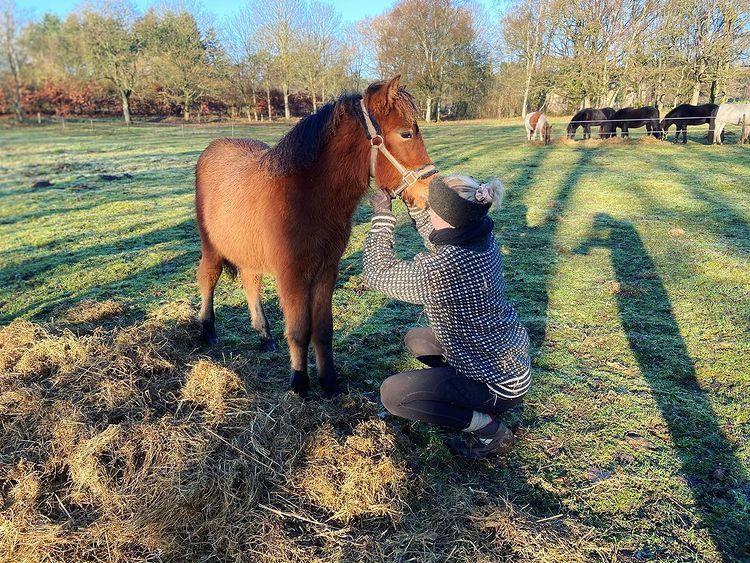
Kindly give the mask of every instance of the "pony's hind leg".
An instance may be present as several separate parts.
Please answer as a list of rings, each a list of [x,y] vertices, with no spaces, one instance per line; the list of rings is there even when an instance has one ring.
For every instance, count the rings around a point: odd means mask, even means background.
[[[215,319],[213,299],[214,297],[214,290],[222,271],[223,259],[211,249],[204,245],[202,249],[202,254],[199,265],[197,275],[197,280],[201,296],[201,306],[199,316],[202,329],[202,337],[205,343],[212,346],[218,344],[218,338],[215,327]]]
[[[332,308],[332,298],[336,280],[338,275],[338,266],[333,266],[326,269],[316,281],[312,290],[312,341],[315,349],[317,370],[320,384],[324,391],[331,397],[339,392],[338,379],[333,357],[332,343],[333,333]]]
[[[260,348],[264,351],[271,352],[276,349],[275,342],[271,334],[270,327],[266,316],[263,307],[261,295],[262,289],[262,275],[246,271],[240,271],[240,275],[244,291],[246,295],[249,313],[251,318],[251,324],[253,328],[260,336]]]
[[[308,365],[307,360],[311,329],[310,300],[310,283],[299,278],[297,272],[291,270],[278,278],[279,297],[285,320],[285,333],[289,349],[291,369],[290,384],[292,390],[302,396],[307,396],[309,389]]]

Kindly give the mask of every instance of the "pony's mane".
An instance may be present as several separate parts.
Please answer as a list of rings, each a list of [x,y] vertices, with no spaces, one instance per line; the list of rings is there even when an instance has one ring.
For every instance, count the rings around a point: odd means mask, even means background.
[[[338,108],[342,108],[345,113],[354,115],[355,105],[361,98],[361,94],[344,94],[337,100],[326,103],[315,112],[299,121],[274,147],[270,149],[260,158],[259,163],[272,174],[286,176],[309,168],[319,156],[330,137],[337,123]]]
[[[288,176],[306,170],[317,160],[337,126],[340,115],[348,114],[360,120],[357,107],[362,97],[360,93],[347,93],[319,108],[317,112],[302,119],[272,148],[265,152],[259,160],[259,164],[275,176]],[[394,109],[407,119],[416,121],[417,110],[413,97],[400,87],[394,103]],[[369,85],[366,94],[370,95],[385,83],[381,82]]]

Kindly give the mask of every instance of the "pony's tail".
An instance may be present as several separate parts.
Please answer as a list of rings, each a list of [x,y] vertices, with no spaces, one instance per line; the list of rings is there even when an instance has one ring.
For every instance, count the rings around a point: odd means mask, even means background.
[[[231,279],[236,279],[238,272],[238,268],[232,263],[225,259],[224,259],[222,263],[224,271],[228,274]]]

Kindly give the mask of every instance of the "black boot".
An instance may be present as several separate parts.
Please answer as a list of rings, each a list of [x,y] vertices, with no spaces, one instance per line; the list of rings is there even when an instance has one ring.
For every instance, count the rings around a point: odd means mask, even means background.
[[[511,450],[515,442],[515,438],[512,432],[502,423],[494,422],[490,424],[497,424],[497,429],[493,432],[483,432],[484,429],[455,437],[449,440],[447,445],[453,454],[462,457],[469,459],[482,459],[493,453],[505,454]]]

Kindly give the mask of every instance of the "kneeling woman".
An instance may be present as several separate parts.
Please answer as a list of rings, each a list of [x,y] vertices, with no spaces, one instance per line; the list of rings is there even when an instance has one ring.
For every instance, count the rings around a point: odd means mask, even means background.
[[[465,431],[447,443],[454,454],[470,458],[482,458],[493,452],[506,453],[514,443],[513,433],[498,420],[504,412],[521,402],[530,385],[529,338],[514,309],[504,300],[503,264],[492,230],[494,222],[486,215],[492,204],[502,200],[502,184],[498,181],[482,185],[469,176],[452,175],[433,179],[429,187],[428,210],[409,209],[409,213],[429,252],[420,254],[410,261],[399,261],[394,255],[394,230],[396,222],[391,209],[391,198],[379,189],[371,198],[373,209],[372,225],[364,248],[364,276],[366,285],[393,298],[424,305],[430,326],[411,329],[405,339],[408,350],[429,368],[395,374],[386,379],[381,386],[381,402],[393,415]]]

